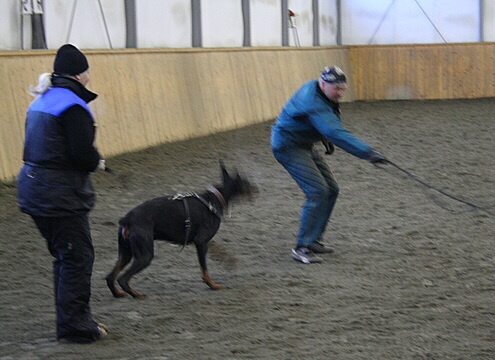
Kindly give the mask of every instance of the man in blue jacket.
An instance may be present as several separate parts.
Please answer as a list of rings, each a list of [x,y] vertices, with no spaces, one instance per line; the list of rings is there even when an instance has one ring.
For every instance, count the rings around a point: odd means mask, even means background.
[[[94,119],[87,104],[98,96],[85,87],[89,81],[89,66],[85,55],[72,45],[66,44],[59,49],[54,61],[54,72],[41,74],[37,86],[30,89],[31,94],[36,97],[27,109],[23,158],[24,162],[17,179],[18,201],[21,211],[30,215],[47,242],[49,251],[54,258],[53,269],[57,325],[57,339],[69,342],[86,343],[98,340],[106,335],[106,327],[94,321],[90,312],[91,279],[94,257],[94,253],[88,216],[95,203],[95,194],[90,178],[90,172],[105,168],[104,162],[93,144],[95,137]]]
[[[296,260],[306,264],[319,262],[323,261],[316,253],[330,253],[334,250],[324,246],[321,240],[333,209],[339,192],[338,185],[329,167],[315,147],[316,143],[323,142],[329,154],[334,150],[333,144],[358,158],[366,159],[372,163],[386,162],[385,158],[378,152],[372,149],[370,145],[359,139],[342,127],[340,116],[340,102],[347,87],[345,74],[338,66],[327,67],[322,71],[319,79],[306,82],[293,94],[283,107],[272,128],[271,145],[273,153],[278,162],[287,170],[305,194],[306,199],[301,211],[300,226],[297,236],[296,245],[292,250],[292,257]]]

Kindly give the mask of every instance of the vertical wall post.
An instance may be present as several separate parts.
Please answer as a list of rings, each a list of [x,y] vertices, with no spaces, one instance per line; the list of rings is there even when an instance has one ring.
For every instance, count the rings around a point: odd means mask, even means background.
[[[282,0],[281,3],[282,21],[282,25],[281,30],[282,34],[282,46],[289,46],[289,15],[288,0]]]
[[[137,34],[136,11],[136,5],[135,0],[124,0],[125,11],[126,29],[126,48],[137,48]]]
[[[247,47],[251,46],[251,36],[250,15],[250,1],[248,0],[242,0],[242,6],[243,28],[243,46]]]
[[[484,25],[485,21],[484,12],[484,0],[479,0],[479,40],[480,42],[484,42]]]
[[[319,6],[319,0],[313,0],[312,4],[313,20],[313,46],[319,46],[320,44],[320,40],[319,29],[320,25]]]
[[[338,46],[341,46],[342,44],[342,5],[341,0],[337,0],[336,4],[337,6],[336,12],[337,14],[337,27],[336,42]]]
[[[191,0],[192,25],[192,47],[202,47],[202,34],[201,13],[201,0]]]

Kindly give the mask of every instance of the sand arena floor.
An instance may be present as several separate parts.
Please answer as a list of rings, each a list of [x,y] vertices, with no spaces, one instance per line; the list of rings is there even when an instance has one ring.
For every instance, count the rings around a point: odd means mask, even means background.
[[[388,158],[433,185],[488,209],[478,211],[426,188],[390,166],[377,168],[338,149],[328,160],[342,189],[325,239],[335,250],[335,254],[325,255],[323,264],[304,265],[291,260],[290,253],[298,226],[299,208],[304,198],[298,187],[272,156],[269,146],[270,122],[212,136],[170,144],[106,160],[117,174],[97,173],[93,177],[99,200],[90,217],[96,254],[92,284],[92,308],[95,319],[109,326],[109,337],[92,345],[57,344],[55,335],[51,258],[44,242],[29,217],[17,210],[14,185],[0,187],[0,265],[3,283],[0,292],[0,359],[299,359],[495,359],[495,194],[494,99],[445,101],[402,101],[343,104],[343,121],[347,128],[382,152]],[[259,186],[260,192],[254,202],[233,203],[232,216],[224,221],[209,254],[210,276],[227,288],[213,292],[202,283],[194,247],[183,250],[165,242],[155,242],[156,255],[150,267],[133,278],[132,286],[149,295],[145,300],[112,297],[103,279],[117,258],[116,232],[118,219],[131,208],[149,198],[171,193],[203,190],[208,184],[220,182],[219,158],[231,169],[235,166]]]

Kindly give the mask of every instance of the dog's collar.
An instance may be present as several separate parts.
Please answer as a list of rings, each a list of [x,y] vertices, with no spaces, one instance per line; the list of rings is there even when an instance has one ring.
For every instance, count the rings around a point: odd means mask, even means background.
[[[217,198],[222,206],[222,208],[224,211],[227,207],[227,203],[225,199],[219,190],[212,185],[208,185],[207,190],[213,193]]]

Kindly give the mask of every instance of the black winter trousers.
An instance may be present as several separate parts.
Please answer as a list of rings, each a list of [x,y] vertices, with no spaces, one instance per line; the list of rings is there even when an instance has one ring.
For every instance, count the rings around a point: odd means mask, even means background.
[[[49,251],[54,258],[53,267],[57,331],[57,339],[68,338],[79,342],[95,340],[99,335],[97,324],[92,318],[89,304],[91,295],[91,278],[94,259],[94,250],[91,237],[88,215],[80,215],[64,217],[47,217],[31,216],[43,236],[47,241]]]

